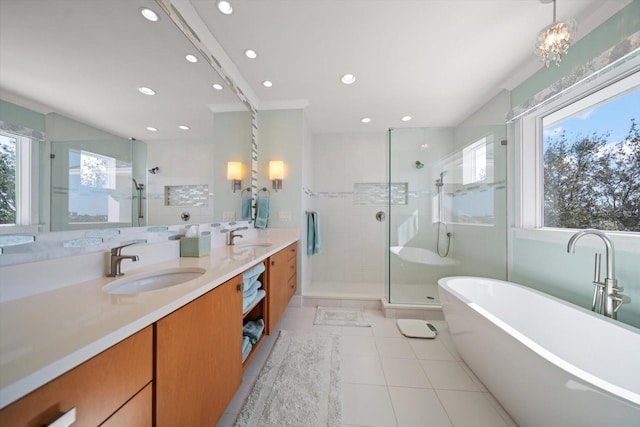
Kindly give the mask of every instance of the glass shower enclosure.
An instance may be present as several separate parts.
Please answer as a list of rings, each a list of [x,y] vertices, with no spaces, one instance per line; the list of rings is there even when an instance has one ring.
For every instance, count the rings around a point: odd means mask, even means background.
[[[387,168],[388,176],[388,193],[385,273],[386,277],[385,297],[390,304],[439,305],[437,282],[442,277],[464,275],[506,279],[507,263],[507,248],[506,125],[467,127],[389,129],[388,134]]]

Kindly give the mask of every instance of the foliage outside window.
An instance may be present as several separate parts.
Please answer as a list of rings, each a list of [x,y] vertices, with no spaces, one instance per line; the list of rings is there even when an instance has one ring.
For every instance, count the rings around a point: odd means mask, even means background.
[[[16,154],[17,142],[16,138],[7,134],[0,134],[0,224],[15,224],[17,211],[16,190],[16,162],[17,158]]]
[[[564,228],[592,228],[604,230],[640,232],[640,88],[636,87],[631,90],[578,111],[569,106],[543,118],[544,204],[544,226]]]

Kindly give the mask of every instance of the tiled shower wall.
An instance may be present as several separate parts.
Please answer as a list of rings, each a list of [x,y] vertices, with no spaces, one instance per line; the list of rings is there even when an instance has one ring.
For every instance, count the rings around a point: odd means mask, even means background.
[[[376,212],[385,210],[384,204],[357,204],[358,197],[354,201],[354,183],[384,183],[386,179],[385,163],[386,133],[353,133],[351,134],[314,134],[312,152],[313,163],[313,187],[306,191],[305,197],[311,198],[310,207],[319,212],[322,242],[322,251],[311,259],[313,266],[312,282],[341,282],[372,284],[379,284],[384,282],[385,248],[385,223],[376,221]]]

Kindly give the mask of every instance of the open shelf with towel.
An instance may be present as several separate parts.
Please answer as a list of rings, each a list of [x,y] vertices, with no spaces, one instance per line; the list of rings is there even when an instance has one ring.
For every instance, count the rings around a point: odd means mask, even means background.
[[[243,293],[243,312],[242,319],[243,331],[242,350],[243,370],[247,367],[253,357],[262,344],[265,333],[265,320],[267,316],[268,309],[266,303],[265,281],[266,277],[266,268],[264,263],[260,263],[253,267],[243,273],[242,287]]]

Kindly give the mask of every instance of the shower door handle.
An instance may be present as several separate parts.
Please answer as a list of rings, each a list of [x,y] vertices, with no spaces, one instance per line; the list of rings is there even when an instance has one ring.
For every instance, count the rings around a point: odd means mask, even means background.
[[[384,222],[386,217],[386,214],[382,211],[378,211],[375,216],[376,220],[379,222]]]

